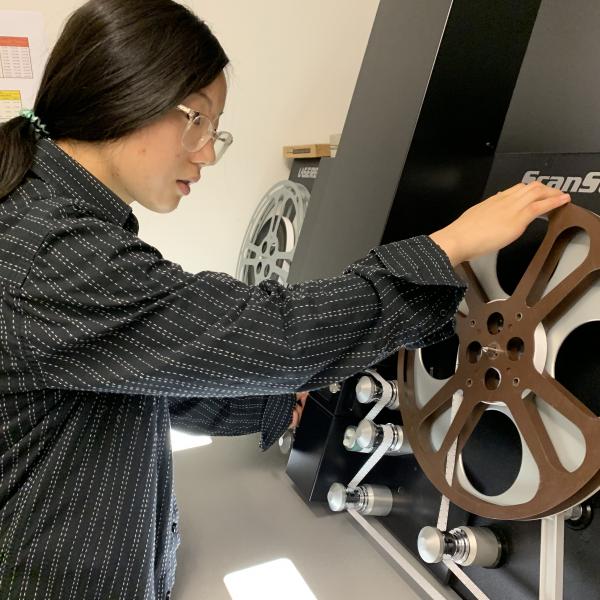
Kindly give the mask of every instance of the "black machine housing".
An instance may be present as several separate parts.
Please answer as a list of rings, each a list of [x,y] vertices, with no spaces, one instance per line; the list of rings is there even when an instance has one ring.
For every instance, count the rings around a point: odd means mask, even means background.
[[[518,182],[537,179],[570,192],[575,203],[600,214],[600,4],[579,0],[567,3],[560,0],[426,0],[404,2],[381,0],[337,154],[316,179],[288,282],[334,275],[378,244],[429,233],[448,224],[472,204]],[[365,461],[365,455],[347,452],[341,443],[346,426],[357,423],[369,410],[355,401],[356,376],[345,382],[337,394],[324,389],[311,393],[288,461],[287,472],[306,501],[325,502],[328,487],[337,480],[347,484]],[[468,574],[490,598],[538,598],[540,539],[540,522],[492,522],[451,506],[448,528],[464,525],[492,525],[506,541],[509,550],[506,563],[499,569],[469,568]],[[417,557],[417,534],[423,526],[436,524],[441,496],[423,474],[412,455],[382,458],[365,482],[389,485],[404,499],[392,515],[379,519]],[[489,417],[473,435],[474,450],[470,467],[482,486],[492,486],[511,476],[521,449],[507,447],[515,437],[500,418]],[[600,538],[600,518],[582,530],[565,530],[564,598],[600,598],[600,571],[596,566],[594,541]],[[600,362],[594,341],[599,332],[592,327],[578,338],[562,369],[580,388],[575,392],[599,414],[594,393],[600,381]],[[508,287],[517,280],[544,233],[538,222],[515,244],[498,254],[498,278]],[[472,598],[466,588],[439,564],[428,567],[463,598]],[[396,356],[392,356],[377,367],[382,377],[396,378]],[[383,411],[377,422],[402,423],[399,412]],[[486,458],[502,452],[508,459],[491,470]],[[589,501],[594,508],[600,504],[597,494]]]

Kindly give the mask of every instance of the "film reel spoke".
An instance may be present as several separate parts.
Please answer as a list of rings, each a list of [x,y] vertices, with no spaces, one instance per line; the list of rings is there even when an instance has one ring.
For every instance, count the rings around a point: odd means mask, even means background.
[[[255,256],[247,259],[248,260],[253,260],[257,259],[260,255],[260,247],[255,244],[249,243],[247,245],[247,254],[254,253]]]
[[[561,237],[562,230],[560,230],[555,221],[550,221],[546,234],[518,284],[513,294],[513,298],[518,298],[525,304],[533,304],[538,300],[551,277],[569,240],[564,236]]]
[[[278,214],[274,214],[271,219],[270,221],[269,230],[269,234],[272,235],[276,232],[282,217]],[[278,205],[277,209],[279,212],[280,208]]]
[[[272,267],[271,272],[275,274],[281,279],[279,280],[283,280],[288,277],[287,276],[288,274],[287,270],[284,269],[279,267]]]
[[[293,249],[292,251],[281,251],[277,252],[277,251],[273,254],[273,258],[275,261],[279,260],[291,262],[293,258],[294,254],[294,253]]]
[[[566,470],[560,460],[536,406],[534,394],[530,392],[524,399],[510,404],[511,413],[520,432],[527,441],[528,446],[543,477],[552,477],[559,473],[566,474]]]
[[[584,404],[556,380],[543,373],[537,373],[532,373],[530,382],[528,383],[533,391],[549,405],[560,413],[580,430],[585,436],[600,432],[597,426],[599,422],[598,417]]]
[[[475,410],[478,405],[474,406],[464,398],[460,406],[451,422],[449,427],[438,451],[437,454],[444,459],[450,451],[453,444],[457,441],[461,449],[467,442],[469,437],[473,431],[483,411],[481,409]]]
[[[584,263],[576,269],[561,282],[558,286],[554,288],[539,300],[533,307],[536,312],[536,318],[542,321],[546,321],[549,326],[556,322],[564,312],[570,308],[574,303],[586,290],[593,281],[594,278],[588,263]]]
[[[446,382],[417,413],[417,421],[419,425],[423,424],[427,420],[447,407],[452,401],[454,392],[458,390],[460,386],[455,375]]]

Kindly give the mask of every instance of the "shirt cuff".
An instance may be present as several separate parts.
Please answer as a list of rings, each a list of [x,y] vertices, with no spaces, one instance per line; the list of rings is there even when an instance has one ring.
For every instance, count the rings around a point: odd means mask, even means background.
[[[268,449],[289,427],[291,423],[293,410],[297,400],[295,392],[294,394],[283,394],[265,397],[265,404],[262,418],[260,448],[264,451]]]
[[[466,285],[456,274],[445,252],[428,236],[423,235],[377,247],[373,251],[390,271],[394,275],[412,283],[423,285],[445,285],[466,289]]]

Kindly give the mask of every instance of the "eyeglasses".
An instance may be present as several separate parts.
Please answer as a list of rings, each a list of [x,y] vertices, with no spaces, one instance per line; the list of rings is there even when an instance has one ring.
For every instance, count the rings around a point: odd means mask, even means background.
[[[211,120],[206,116],[184,105],[180,104],[176,108],[186,114],[188,121],[182,137],[182,144],[185,150],[189,152],[197,152],[203,148],[212,139],[213,145],[214,159],[209,164],[216,164],[228,148],[233,142],[233,137],[229,132],[216,130]]]

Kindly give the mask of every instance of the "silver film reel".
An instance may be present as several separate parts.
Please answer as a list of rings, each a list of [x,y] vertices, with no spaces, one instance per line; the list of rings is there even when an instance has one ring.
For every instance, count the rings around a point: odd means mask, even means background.
[[[274,185],[261,200],[250,222],[240,251],[236,274],[238,279],[250,285],[256,285],[265,280],[273,280],[286,285],[291,263],[305,216],[310,194],[305,185],[285,180]]]

